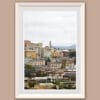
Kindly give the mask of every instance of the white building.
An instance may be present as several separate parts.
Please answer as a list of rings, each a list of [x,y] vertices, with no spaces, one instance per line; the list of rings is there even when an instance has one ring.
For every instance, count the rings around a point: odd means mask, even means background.
[[[30,63],[34,66],[41,66],[45,65],[45,60],[43,59],[36,59],[34,60]]]
[[[43,54],[44,52],[44,57],[48,57],[49,59],[51,56],[51,51],[49,47],[45,47],[44,50]]]

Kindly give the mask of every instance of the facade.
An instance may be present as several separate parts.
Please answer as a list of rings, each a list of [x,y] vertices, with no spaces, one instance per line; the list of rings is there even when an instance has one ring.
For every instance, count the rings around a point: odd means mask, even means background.
[[[67,50],[63,50],[62,53],[63,57],[65,57],[69,56],[69,51]]]
[[[34,51],[30,50],[26,50],[28,51],[25,51],[25,57],[28,58],[32,58],[33,59],[38,57],[38,53]]]
[[[61,51],[59,50],[55,50],[57,49],[53,50],[52,51],[52,57],[62,57],[63,55]]]
[[[33,60],[31,64],[33,65],[31,66],[44,66],[45,64],[45,60],[43,59],[36,59],[38,60]]]
[[[44,49],[44,53],[43,51],[44,55],[44,57],[50,58],[51,56],[51,49],[50,48],[46,46]]]
[[[60,69],[62,67],[62,63],[58,62],[53,62],[55,63],[50,63],[50,68],[56,70],[56,69]]]
[[[41,57],[41,55],[42,43],[32,43],[29,41],[25,40],[24,43],[25,49],[24,47],[25,51],[25,57],[35,58],[40,57]]]

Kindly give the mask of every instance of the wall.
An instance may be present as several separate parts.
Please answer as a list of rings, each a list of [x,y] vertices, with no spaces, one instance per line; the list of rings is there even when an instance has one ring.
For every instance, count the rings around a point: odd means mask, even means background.
[[[85,1],[86,3],[86,99],[84,100],[100,100],[100,76],[99,78],[100,72],[100,59],[100,44],[99,46],[100,38],[99,40],[100,34],[100,13],[99,8],[100,10],[100,4],[99,0],[55,0],[55,1],[81,1]],[[14,95],[14,58],[14,39],[15,41],[14,34],[14,6],[15,0],[0,0],[0,99],[3,100],[15,100]],[[33,1],[31,0],[16,0],[19,1]],[[43,1],[43,0],[39,0],[41,1]],[[49,1],[54,1],[52,0]]]

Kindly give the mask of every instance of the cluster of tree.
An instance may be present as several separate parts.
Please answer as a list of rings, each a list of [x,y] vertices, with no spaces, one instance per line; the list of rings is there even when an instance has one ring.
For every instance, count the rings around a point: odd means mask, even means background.
[[[45,72],[40,71],[42,70],[36,71],[34,67],[31,66],[33,65],[25,65],[25,77],[31,77],[29,78],[37,76],[38,77],[42,77],[47,76],[47,73]]]
[[[46,72],[38,71],[37,73],[36,71],[36,76],[39,77],[43,77],[47,76],[47,73]]]
[[[52,62],[51,61],[49,57],[47,58],[45,58],[45,65],[48,65],[48,62]]]
[[[35,72],[34,74],[35,71],[35,69],[36,68],[32,67],[32,65],[29,65],[25,64],[25,70],[24,68],[25,76],[26,77],[34,77],[35,76]]]
[[[75,85],[73,84],[69,84],[71,83],[67,84],[63,84],[59,86],[59,89],[75,89]]]
[[[70,58],[75,57],[76,57],[76,50],[70,50],[69,56]]]
[[[52,83],[55,85],[51,88],[55,89],[59,88],[60,89],[75,89],[75,87],[76,89],[75,84],[63,82],[62,84],[60,80],[56,80]]]

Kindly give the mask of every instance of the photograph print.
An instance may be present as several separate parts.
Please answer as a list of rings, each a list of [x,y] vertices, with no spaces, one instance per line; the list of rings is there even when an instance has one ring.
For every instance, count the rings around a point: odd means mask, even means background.
[[[16,4],[19,9],[17,9],[17,25],[18,33],[15,34],[20,34],[16,37],[21,38],[15,42],[18,47],[19,44],[19,49],[15,50],[20,52],[18,57],[18,53],[17,55],[17,59],[19,57],[20,61],[17,61],[20,68],[16,68],[16,72],[17,74],[19,69],[19,77],[16,73],[16,77],[18,80],[17,85],[17,91],[20,86],[23,91],[22,95],[23,94],[26,94],[35,95],[35,93],[40,94],[37,91],[43,92],[45,94],[46,92],[52,94],[54,91],[57,99],[57,90],[59,96],[59,93],[65,95],[65,98],[71,98],[68,94],[72,94],[75,96],[73,97],[78,97],[83,98],[84,96],[84,8],[84,4],[79,3],[60,3],[28,3],[20,3]],[[76,95],[81,93],[81,96]],[[33,96],[30,98],[34,98]],[[83,15],[82,13],[83,10]],[[20,95],[19,98],[21,97]]]

